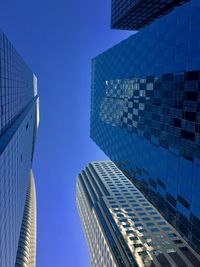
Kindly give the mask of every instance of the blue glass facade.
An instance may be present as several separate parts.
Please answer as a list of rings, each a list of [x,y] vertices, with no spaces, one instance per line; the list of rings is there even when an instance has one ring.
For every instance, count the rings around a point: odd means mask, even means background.
[[[200,133],[199,129],[200,121],[200,42],[199,32],[200,18],[200,4],[199,0],[193,0],[171,12],[140,31],[92,60],[92,90],[91,113],[91,137],[99,146],[137,186],[165,217],[198,252],[200,252],[200,199],[199,195],[200,181]]]
[[[17,116],[34,97],[34,87],[33,74],[26,64],[3,33],[2,33],[0,29],[0,60],[1,58],[0,67],[0,86],[1,90],[0,107],[0,135],[4,132],[9,125],[11,125],[14,120]]]
[[[36,135],[36,131],[38,122],[38,103],[36,78],[27,66],[4,34],[0,30],[0,266],[14,267],[15,264],[21,228],[22,224],[26,198],[29,186],[30,176],[30,171],[32,164],[33,154]]]
[[[137,30],[151,23],[155,20],[168,13],[178,6],[191,0],[112,0],[112,18],[111,22],[112,28],[122,29]]]

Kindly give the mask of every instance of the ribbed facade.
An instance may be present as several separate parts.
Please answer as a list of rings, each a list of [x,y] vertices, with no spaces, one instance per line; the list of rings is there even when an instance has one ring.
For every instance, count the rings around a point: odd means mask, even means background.
[[[141,28],[146,26],[151,23],[155,20],[165,15],[170,12],[175,8],[191,0],[112,0],[112,13],[111,24],[112,28],[120,29],[133,30],[137,30]]]
[[[36,136],[39,120],[39,101],[37,93],[37,78],[23,60],[6,36],[0,31],[0,266],[5,267],[12,267],[16,265],[17,252],[20,250],[22,237],[20,234],[25,226],[25,217],[27,217],[29,208],[28,194],[33,196],[33,182],[30,183],[30,173],[32,166]],[[35,238],[33,234],[33,241],[30,242],[35,243]],[[29,207],[34,208],[33,203]],[[27,253],[25,248],[24,253]],[[34,260],[30,263],[33,264]]]
[[[21,229],[19,242],[18,246],[17,257],[15,267],[35,267],[36,263],[35,259],[36,255],[36,199],[35,184],[33,174],[31,170],[30,177],[30,181],[29,188],[27,193],[24,211],[22,224]]]
[[[91,258],[91,267],[131,267],[136,266],[143,267],[147,266],[150,267],[193,267],[200,266],[200,257],[189,246],[178,233],[149,202],[144,196],[116,166],[112,161],[99,161],[90,163],[86,167],[77,177],[77,205],[89,247]]]
[[[199,33],[200,17],[200,0],[191,0],[128,38],[93,59],[92,64],[91,109],[91,137],[95,142],[106,154],[144,194],[148,199],[177,230],[194,249],[200,253],[200,147],[200,37]]]

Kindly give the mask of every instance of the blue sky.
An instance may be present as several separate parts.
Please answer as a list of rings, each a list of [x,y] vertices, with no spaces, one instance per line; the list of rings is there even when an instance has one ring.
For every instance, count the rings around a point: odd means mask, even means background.
[[[97,55],[130,35],[129,31],[110,30],[110,0],[95,1],[91,0],[56,0],[37,0],[33,1],[21,0],[1,0],[0,17],[0,27],[4,32],[36,75],[38,79],[38,90],[40,97],[40,114],[41,122],[37,140],[37,145],[35,153],[34,168],[37,190],[38,227],[37,248],[37,267],[90,267],[88,250],[78,214],[76,209],[75,196],[76,175],[90,160],[106,159],[104,155],[89,137],[90,87],[90,59]]]

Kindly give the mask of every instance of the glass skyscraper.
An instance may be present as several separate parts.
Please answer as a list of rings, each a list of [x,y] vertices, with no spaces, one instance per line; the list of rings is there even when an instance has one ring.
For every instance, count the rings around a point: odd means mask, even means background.
[[[39,105],[37,91],[37,79],[29,68],[3,33],[0,30],[0,266],[11,267],[15,266],[20,267],[24,266],[31,267],[35,267],[36,237],[36,203],[34,179],[32,172],[32,164],[37,130],[39,122]]]
[[[36,207],[36,199],[35,184],[33,174],[31,170],[30,175],[30,181],[25,204],[23,218],[18,246],[18,248],[15,267],[35,267],[36,261]]]
[[[200,253],[200,130],[200,28],[200,0],[193,0],[173,10],[165,16],[156,20],[150,25],[93,59],[92,64],[91,123],[91,137],[106,154],[127,176],[134,184],[158,210],[176,229],[194,249]]]
[[[151,23],[156,19],[168,13],[178,6],[191,0],[112,0],[112,11],[111,24],[112,28],[133,30],[137,30]]]
[[[163,266],[167,267],[174,266],[185,267],[200,266],[200,256],[193,251],[177,232],[147,200],[144,196],[116,166],[113,162],[109,161],[91,162],[77,177],[77,205],[89,247],[91,258],[91,267],[129,267],[137,266],[141,267],[148,266]]]

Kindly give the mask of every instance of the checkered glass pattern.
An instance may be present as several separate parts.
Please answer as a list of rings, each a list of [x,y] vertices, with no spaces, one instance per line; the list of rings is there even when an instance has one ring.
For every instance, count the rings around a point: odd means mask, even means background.
[[[199,194],[200,182],[200,160],[199,156],[200,136],[199,128],[200,122],[199,98],[200,42],[199,28],[200,22],[200,1],[192,0],[138,32],[92,60],[91,117],[91,137],[107,155],[134,183],[157,208],[162,214],[199,253],[200,245],[200,198]]]

